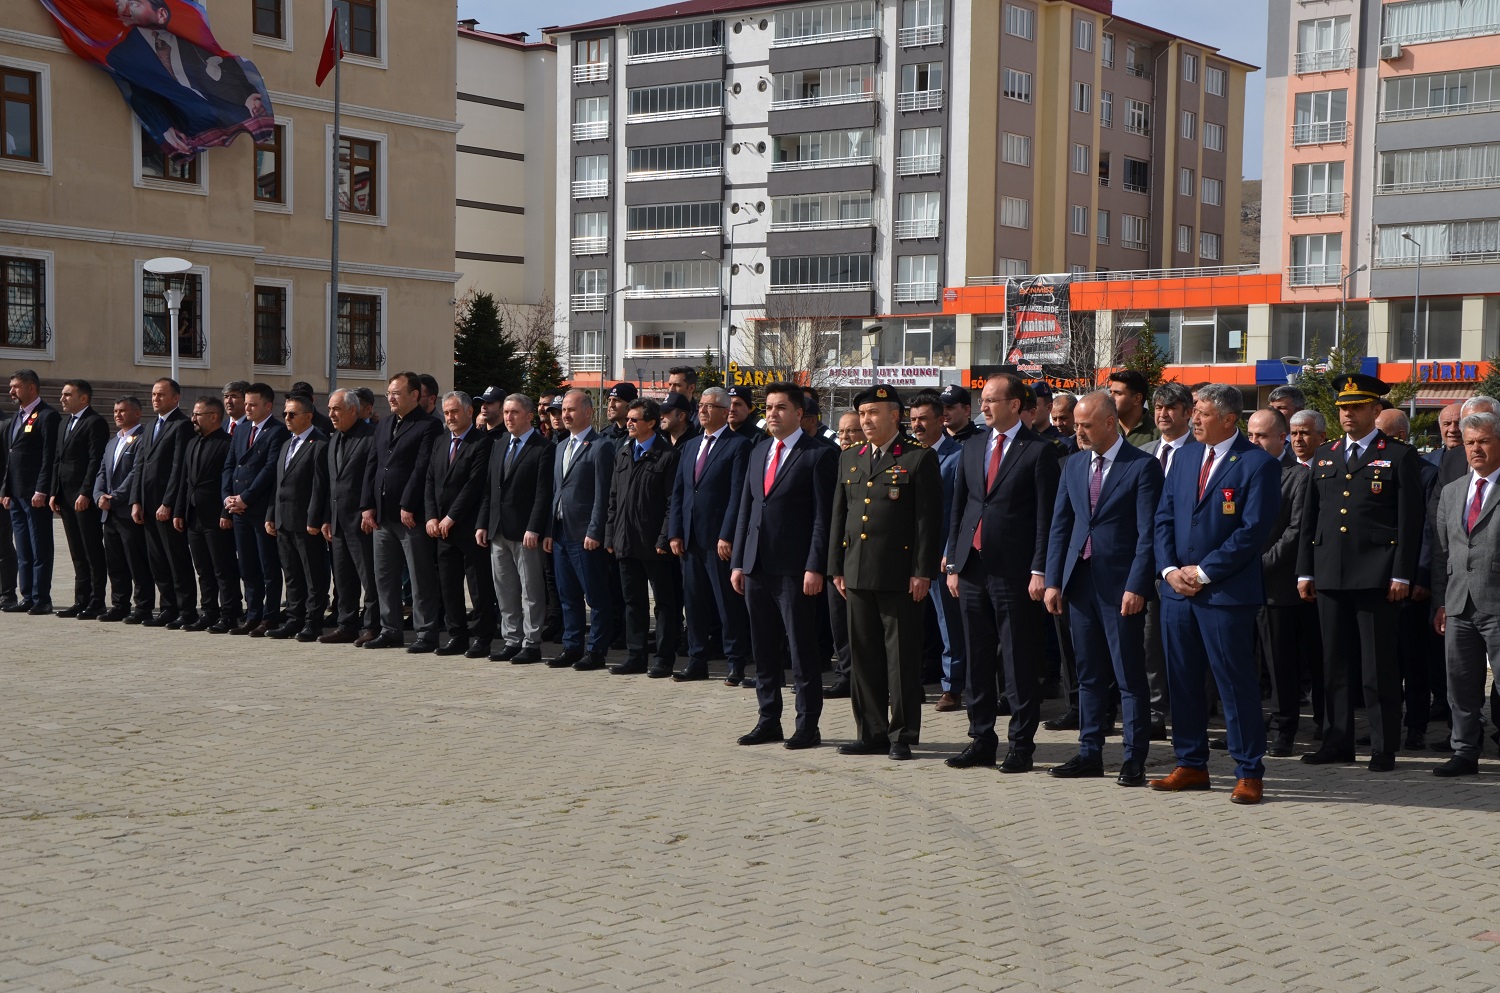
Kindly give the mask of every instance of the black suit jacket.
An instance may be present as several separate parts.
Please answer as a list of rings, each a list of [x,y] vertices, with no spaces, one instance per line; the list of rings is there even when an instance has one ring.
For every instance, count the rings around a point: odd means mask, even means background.
[[[277,466],[282,447],[290,435],[283,422],[271,415],[255,431],[254,445],[250,445],[251,423],[247,421],[236,428],[224,470],[222,492],[224,498],[237,495],[246,505],[246,517],[256,521],[265,518],[273,493]]]
[[[533,431],[517,452],[508,472],[504,466],[511,436],[503,429],[493,437],[489,466],[489,477],[481,499],[476,528],[486,530],[492,541],[499,537],[514,541],[523,539],[527,531],[541,536],[547,533],[548,514],[551,506],[556,448],[537,431]]]
[[[368,462],[360,509],[374,511],[377,522],[394,526],[399,523],[401,510],[406,510],[421,520],[425,512],[425,493],[428,470],[434,439],[443,433],[443,424],[417,406],[403,418],[392,415],[381,420],[375,427],[373,454]]]
[[[740,499],[731,563],[732,568],[753,574],[798,575],[808,572],[826,574],[830,521],[838,459],[838,451],[804,432],[789,452],[785,452],[769,493],[764,488],[764,476],[775,438],[766,437],[753,447],[746,467],[744,489]]]
[[[360,526],[362,493],[369,462],[373,455],[375,428],[362,420],[357,419],[348,432],[330,434],[330,440],[321,450],[322,456],[315,467],[312,493],[308,507],[307,526],[321,528],[327,524],[333,534],[357,532]]]
[[[633,457],[636,441],[629,438],[620,443],[615,456],[606,522],[605,545],[618,557],[646,559],[668,549],[667,518],[672,488],[676,476],[679,454],[666,436],[657,435],[651,446],[638,460]]]
[[[100,463],[93,490],[93,498],[96,506],[104,496],[109,496],[111,501],[109,510],[101,512],[101,519],[109,516],[128,521],[131,516],[131,493],[137,454],[142,444],[143,428],[139,423],[129,436],[117,461],[114,455],[121,442],[117,432],[108,438]]]
[[[733,542],[750,454],[754,446],[742,436],[725,427],[708,452],[701,476],[695,478],[697,462],[705,440],[703,434],[689,441],[682,449],[669,512],[669,537],[683,540],[688,549],[713,552],[720,540]]]
[[[188,439],[184,447],[181,470],[178,474],[174,494],[170,501],[175,517],[184,519],[188,527],[217,528],[220,520],[227,519],[221,495],[223,468],[231,447],[230,436],[221,429],[206,437],[196,434]]]
[[[24,421],[18,421],[19,412],[6,421],[3,432],[6,455],[3,492],[13,500],[28,506],[37,492],[52,496],[59,420],[58,412],[44,401],[40,401]]]
[[[1261,559],[1264,577],[1267,606],[1296,606],[1301,602],[1297,589],[1297,560],[1301,545],[1306,537],[1306,506],[1311,477],[1311,471],[1292,458],[1283,457],[1280,463],[1281,479],[1280,484],[1281,500],[1277,516],[1263,546]]]
[[[274,525],[279,533],[284,530],[299,534],[305,533],[316,472],[316,465],[325,458],[327,436],[314,427],[293,451],[290,438],[282,445],[276,461],[274,498],[267,507],[266,520]],[[290,463],[286,458],[290,451]]]
[[[111,432],[109,423],[91,407],[86,407],[81,413],[72,430],[66,430],[71,418],[62,423],[58,433],[56,462],[51,494],[59,500],[59,504],[70,510],[78,495],[93,499],[93,491],[105,446]]]
[[[152,520],[159,506],[165,505],[170,508],[171,484],[175,478],[187,440],[192,434],[191,422],[180,408],[175,408],[158,428],[161,419],[154,413],[141,421],[142,439],[137,445],[135,473],[132,485],[131,504],[141,504],[143,514],[148,522]]]
[[[436,436],[430,455],[425,489],[424,512],[419,516],[422,522],[450,518],[455,522],[448,540],[473,542],[481,504],[488,479],[493,438],[487,433],[471,426],[454,451],[451,464],[449,458],[452,436],[445,428]]]
[[[974,535],[982,518],[980,561],[987,572],[1024,585],[1032,573],[1045,573],[1050,524],[1060,475],[1060,447],[1022,425],[1005,447],[993,487],[986,490],[988,431],[975,432],[966,442],[955,484],[950,529],[946,549],[948,566],[952,572],[962,572],[973,550]]]

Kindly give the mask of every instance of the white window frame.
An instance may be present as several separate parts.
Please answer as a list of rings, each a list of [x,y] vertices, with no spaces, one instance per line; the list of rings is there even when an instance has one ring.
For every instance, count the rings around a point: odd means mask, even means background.
[[[198,182],[190,183],[168,180],[145,175],[142,168],[143,143],[142,138],[143,127],[133,115],[130,120],[132,136],[131,154],[132,158],[133,186],[137,188],[207,197],[209,193],[209,156],[201,151],[197,156]]]
[[[1089,175],[1093,162],[1090,145],[1075,142],[1072,147],[1072,173],[1080,175]]]
[[[0,358],[13,358],[18,360],[45,361],[55,360],[57,326],[55,318],[55,266],[53,251],[0,245],[0,256],[33,259],[43,263],[43,306],[41,316],[48,336],[43,349],[0,347]],[[138,309],[137,321],[142,318]]]
[[[1185,140],[1194,141],[1197,137],[1197,114],[1191,111],[1183,110],[1181,124],[1181,137]]]
[[[1114,121],[1113,109],[1114,105],[1114,95],[1112,91],[1101,91],[1100,106],[1100,128],[1112,128]]]
[[[1075,80],[1073,88],[1073,108],[1074,112],[1092,113],[1092,87],[1090,83]]]
[[[1220,67],[1212,66],[1205,66],[1204,85],[1205,91],[1209,96],[1224,97],[1227,92],[1227,81],[1228,71]]]
[[[1030,230],[1031,201],[1026,198],[1003,196],[1000,203],[1000,226],[1026,230]],[[1007,220],[1007,211],[1011,211],[1009,220]]]
[[[1193,250],[1193,237],[1194,231],[1192,225],[1178,225],[1177,234],[1177,252],[1184,254],[1191,254]]]
[[[383,358],[382,364],[376,370],[348,369],[338,369],[338,375],[341,380],[354,379],[375,382],[388,382],[387,370],[390,366],[389,346],[390,342],[390,320],[388,288],[383,286],[361,286],[339,283],[338,293],[376,296],[380,298],[378,340],[378,349]],[[324,305],[322,309],[322,322],[324,326],[322,361],[325,376],[329,375],[333,360],[332,349],[335,329],[332,323],[331,307],[333,303],[332,283],[324,281]]]
[[[1111,211],[1103,209],[1096,209],[1095,225],[1096,229],[1096,240],[1098,244],[1106,245],[1110,244],[1110,233]]]
[[[1182,77],[1184,82],[1196,82],[1198,77],[1199,61],[1199,57],[1196,53],[1184,52],[1182,60]]]
[[[53,171],[52,145],[51,68],[49,64],[20,59],[0,54],[0,65],[18,70],[37,74],[38,91],[36,104],[38,116],[38,161],[32,162],[0,158],[0,170],[50,176]],[[134,161],[137,174],[139,174],[140,155],[136,153]],[[140,125],[132,118],[131,122],[138,134]]]
[[[1199,258],[1218,262],[1222,256],[1222,236],[1216,233],[1208,232],[1200,232],[1199,239]]]
[[[1009,164],[1026,167],[1030,167],[1032,163],[1032,136],[1018,134],[1010,132],[1002,132],[1002,162]]]
[[[1073,204],[1070,208],[1070,234],[1084,236],[1088,235],[1088,217],[1089,207],[1085,205]]]
[[[1026,71],[1004,68],[1002,79],[1002,92],[1005,98],[1027,104],[1033,103],[1034,92],[1033,81],[1033,74]],[[1024,89],[1024,96],[1015,96],[1011,94],[1013,80],[1019,85],[1013,88],[1019,93]]]
[[[1026,276],[1031,274],[1030,269],[1029,261],[1024,259],[1006,258],[1002,260],[1002,264],[1005,276]]]
[[[1196,171],[1188,167],[1181,167],[1180,171],[1179,190],[1179,196],[1193,197],[1198,190]]]
[[[1202,180],[1202,193],[1201,200],[1205,205],[1222,206],[1224,182],[1216,178],[1204,176]],[[1209,196],[1212,190],[1212,197]]]
[[[1079,51],[1092,52],[1094,47],[1094,31],[1095,25],[1093,20],[1078,17],[1075,21],[1074,47]]]
[[[293,194],[294,186],[292,174],[293,162],[293,119],[277,114],[274,118],[275,124],[281,126],[283,139],[280,167],[283,183],[283,203],[273,203],[255,200],[252,189],[252,203],[255,210],[265,212],[287,214],[293,213]],[[253,184],[255,179],[253,154],[252,150],[251,179]]]
[[[1122,247],[1133,250],[1149,251],[1150,245],[1150,225],[1149,218],[1138,215],[1122,214],[1121,219],[1122,223],[1120,240]],[[1136,228],[1135,233],[1140,237],[1130,238],[1131,228]]]
[[[135,366],[170,368],[171,364],[170,356],[146,356],[143,347],[144,321],[144,266],[148,259],[138,257],[134,262],[133,322],[134,326],[134,362]],[[205,265],[195,265],[184,272],[199,276],[202,298],[200,302],[201,322],[200,332],[203,338],[204,346],[201,358],[192,358],[179,355],[178,362],[180,368],[207,369],[211,367],[212,338],[211,333],[211,303],[214,299],[212,294],[210,268]],[[132,118],[131,125],[138,133],[140,124]]]
[[[1115,68],[1115,35],[1111,32],[1101,32],[1100,63],[1103,68],[1110,69]]]
[[[291,375],[295,356],[295,333],[296,325],[294,317],[294,284],[292,280],[255,276],[252,280],[251,300],[250,349],[253,371],[258,374],[283,375]],[[265,365],[254,363],[255,347],[255,327],[254,323],[255,307],[254,293],[256,288],[261,286],[281,288],[285,291],[286,350],[287,354],[285,362],[275,365]],[[382,305],[382,320],[384,320],[384,310]]]
[[[388,198],[392,178],[388,169],[388,136],[384,133],[366,131],[343,127],[338,138],[346,136],[375,142],[378,148],[377,167],[377,186],[378,212],[374,217],[344,210],[340,215],[340,223],[350,222],[384,227],[388,225]],[[333,170],[336,157],[337,140],[331,123],[325,125],[325,154],[324,167],[325,207],[324,220],[331,220],[336,194]]]
[[[379,53],[376,58],[348,52],[343,56],[343,62],[384,70],[388,68],[389,36],[387,21],[388,8],[394,0],[377,0],[378,12],[378,43]],[[327,25],[332,21],[333,3],[329,0],[324,0],[322,25]],[[296,0],[287,0],[288,20],[291,19],[290,10]]]
[[[1036,25],[1036,11],[1032,8],[1013,3],[1006,3],[1004,11],[1004,30],[1007,35],[1029,41],[1035,41]]]
[[[1224,151],[1225,126],[1209,122],[1204,122],[1203,127],[1203,146],[1206,150],[1220,152]]]
[[[283,38],[276,38],[257,34],[253,31],[254,19],[253,6],[251,11],[252,43],[257,46],[293,52],[293,12],[294,0],[283,0],[282,9],[282,22]],[[326,12],[325,25],[331,22],[333,9],[329,6]],[[382,22],[382,39],[384,26]]]

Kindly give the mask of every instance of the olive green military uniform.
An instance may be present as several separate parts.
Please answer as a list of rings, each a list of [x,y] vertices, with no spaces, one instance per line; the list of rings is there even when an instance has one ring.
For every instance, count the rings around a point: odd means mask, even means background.
[[[942,483],[936,454],[913,439],[899,433],[876,460],[872,444],[862,444],[841,452],[830,530],[829,575],[844,577],[852,658],[851,697],[860,742],[918,743],[924,690],[921,681],[924,605],[911,597],[909,584],[912,577],[939,581],[943,539]]]

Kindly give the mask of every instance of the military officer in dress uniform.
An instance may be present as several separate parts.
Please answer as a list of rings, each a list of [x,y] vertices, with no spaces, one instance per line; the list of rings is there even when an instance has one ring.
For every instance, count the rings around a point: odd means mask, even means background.
[[[1324,673],[1328,727],[1321,748],[1301,756],[1310,765],[1354,761],[1354,709],[1362,697],[1367,708],[1372,748],[1369,771],[1392,771],[1400,736],[1402,693],[1397,648],[1395,605],[1408,598],[1415,578],[1424,520],[1424,493],[1416,450],[1376,429],[1375,422],[1388,385],[1369,375],[1349,374],[1336,377],[1338,414],[1346,436],[1315,451],[1305,516],[1310,540],[1303,541],[1298,561],[1298,595],[1318,604],[1324,650]],[[1358,648],[1362,687],[1351,686],[1345,653]]]
[[[852,664],[851,697],[859,738],[840,747],[841,754],[874,754],[887,751],[891,760],[907,760],[919,738],[923,688],[921,680],[924,604],[932,580],[939,575],[942,550],[942,484],[937,455],[898,430],[903,405],[895,387],[877,383],[854,398],[867,442],[841,452],[831,520],[828,573],[839,592],[847,598]]]

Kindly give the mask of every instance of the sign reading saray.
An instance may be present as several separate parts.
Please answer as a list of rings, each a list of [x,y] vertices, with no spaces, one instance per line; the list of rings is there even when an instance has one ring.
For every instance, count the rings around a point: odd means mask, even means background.
[[[213,37],[204,7],[189,0],[39,0],[58,23],[63,40],[76,55],[109,73],[147,133],[173,158],[184,159],[213,146],[228,145],[241,132],[262,140],[271,136],[274,123],[271,103],[262,77],[252,63],[223,49]]]
[[[1008,278],[1006,286],[1007,324],[1011,331],[1011,347],[1006,359],[1024,372],[1039,373],[1041,365],[1067,362],[1071,344],[1070,335],[1069,274]]]

